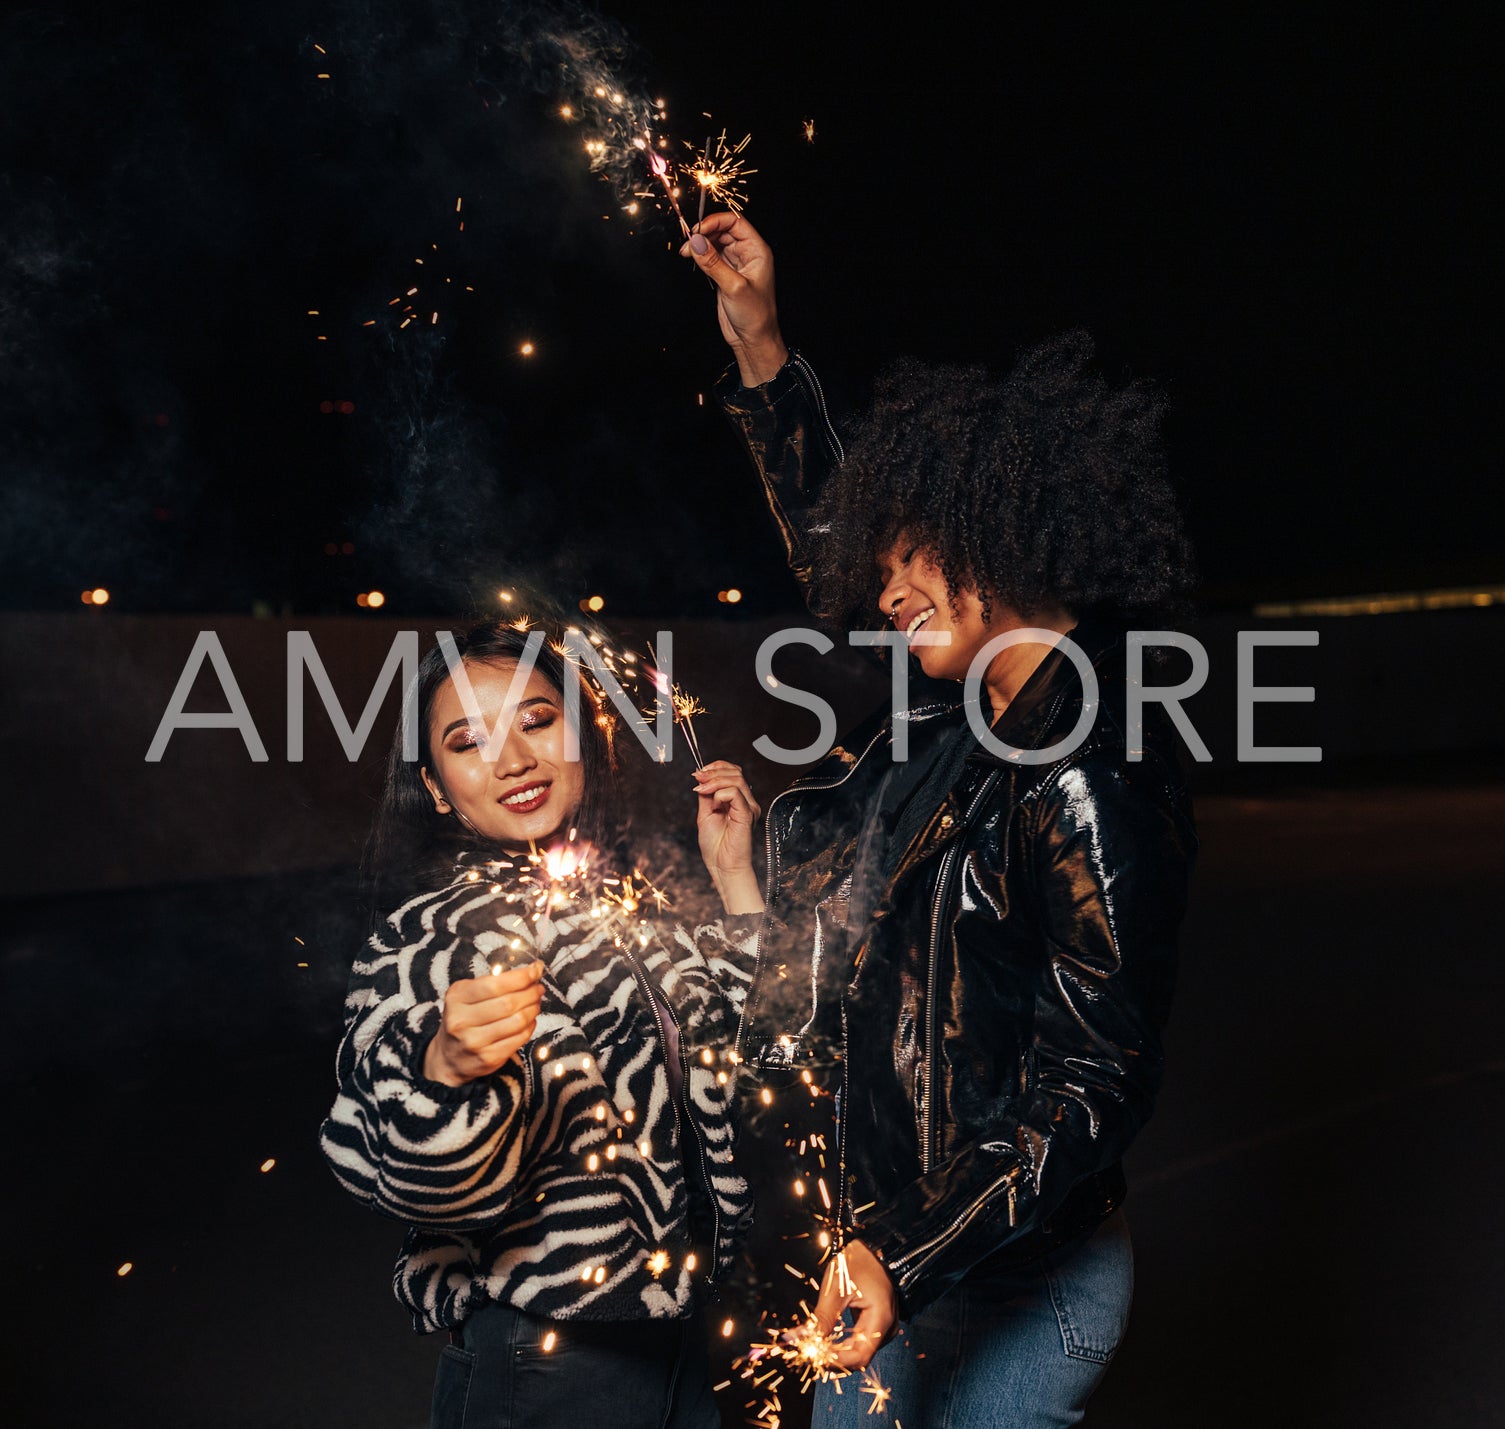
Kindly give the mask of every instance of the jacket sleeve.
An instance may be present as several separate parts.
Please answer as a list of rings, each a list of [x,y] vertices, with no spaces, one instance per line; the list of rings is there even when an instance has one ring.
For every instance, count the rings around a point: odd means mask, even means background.
[[[1095,753],[1053,776],[1024,814],[1021,855],[1028,859],[1036,906],[1033,910],[1045,947],[1034,989],[1034,1029],[1020,1094],[1004,1103],[990,1126],[864,1221],[858,1234],[884,1261],[909,1314],[933,1300],[981,1260],[1008,1247],[1047,1222],[1079,1180],[1115,1166],[1151,1113],[1162,1075],[1161,1030],[1167,1015],[1195,840],[1186,808],[1161,780],[1156,791],[1146,763],[1132,777],[1111,753]]]
[[[695,930],[693,938],[710,971],[731,1028],[735,1029],[741,1016],[757,963],[758,939],[763,917],[762,913],[729,915]]]
[[[714,388],[720,405],[740,437],[763,486],[766,499],[785,546],[787,561],[814,615],[822,615],[812,602],[812,546],[821,533],[812,513],[828,477],[843,459],[842,447],[830,423],[821,386],[813,370],[799,353],[793,350],[786,364],[768,383],[755,388],[741,388],[735,366],[729,368]]]
[[[405,1222],[462,1231],[490,1224],[507,1208],[518,1176],[531,1076],[525,1059],[515,1057],[493,1074],[456,1087],[427,1079],[421,1070],[427,1045],[441,1024],[443,995],[452,980],[483,972],[489,950],[479,946],[486,937],[500,938],[494,917],[488,934],[472,935],[461,922],[453,933],[445,932],[442,919],[431,919],[416,945],[376,935],[354,969],[346,1004],[347,1028],[337,1056],[338,1096],[320,1131],[323,1152],[338,1181],[365,1205]],[[508,919],[507,940],[529,937],[524,921]]]

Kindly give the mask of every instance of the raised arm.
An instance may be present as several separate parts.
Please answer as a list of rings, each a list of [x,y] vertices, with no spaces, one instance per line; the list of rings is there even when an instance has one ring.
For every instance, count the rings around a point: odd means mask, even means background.
[[[720,213],[709,216],[682,249],[714,283],[720,327],[736,358],[735,371],[729,369],[716,386],[716,398],[746,447],[783,540],[789,565],[813,610],[810,550],[819,533],[811,512],[828,477],[842,459],[841,445],[831,427],[819,381],[804,358],[786,347],[780,332],[774,290],[772,255],[765,241],[741,214]]]
[[[773,379],[790,357],[779,330],[774,284],[773,257],[769,246],[743,216],[723,211],[704,219],[679,251],[692,259],[714,284],[719,325],[736,358],[744,387],[759,387]]]

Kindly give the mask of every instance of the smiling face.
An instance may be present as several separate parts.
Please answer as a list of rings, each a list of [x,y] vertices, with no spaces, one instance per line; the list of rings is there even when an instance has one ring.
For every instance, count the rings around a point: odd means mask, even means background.
[[[468,713],[451,678],[437,688],[430,712],[428,735],[433,765],[422,768],[423,779],[440,813],[453,812],[483,837],[515,852],[562,832],[578,810],[584,793],[583,763],[565,759],[567,725],[561,695],[548,678],[535,668],[522,690],[513,693],[517,704],[505,708],[517,662],[509,660],[492,663],[464,663],[474,697],[474,707]]]
[[[919,644],[913,648],[923,671],[932,678],[964,680],[975,655],[987,641],[1009,627],[995,602],[993,623],[984,620],[981,597],[974,586],[949,593],[942,570],[903,532],[891,547],[879,555],[876,566],[884,583],[879,599],[880,612],[911,640],[918,633],[949,636],[949,644]]]

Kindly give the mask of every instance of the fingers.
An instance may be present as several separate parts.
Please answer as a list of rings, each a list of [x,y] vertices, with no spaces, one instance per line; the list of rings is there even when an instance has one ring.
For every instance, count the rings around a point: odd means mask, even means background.
[[[755,822],[761,817],[762,811],[739,767],[726,761],[711,761],[696,771],[695,792],[704,799],[709,798],[710,804],[701,804],[702,812],[712,809],[724,809],[735,817],[740,814],[746,822]]]
[[[484,1057],[488,1049],[505,1040],[521,1038],[525,1040],[537,1023],[540,1007],[538,1001],[527,1001],[509,1007],[498,1016],[484,1022],[454,1022],[446,1020],[444,1030],[456,1049],[477,1057]]]
[[[693,233],[681,251],[689,256],[722,294],[733,295],[741,292],[747,288],[748,282],[724,256],[721,248],[700,233]]]
[[[481,1003],[503,996],[540,987],[544,969],[541,961],[536,959],[520,966],[504,967],[500,971],[478,977],[461,979],[451,984],[445,997],[461,1003]]]
[[[494,1072],[526,1045],[534,1033],[541,1005],[542,984],[477,1003],[453,1002],[447,992],[441,1030],[430,1042],[424,1053],[424,1074],[454,1087]],[[482,1011],[497,1013],[488,1020],[478,1020]]]
[[[516,1031],[485,1041],[483,1045],[472,1047],[450,1039],[444,1052],[445,1060],[463,1082],[493,1073],[521,1051],[532,1038],[536,1021],[536,1011],[525,1017],[519,1015],[520,1025]]]
[[[886,1341],[891,1323],[883,1309],[876,1305],[867,1305],[861,1309],[849,1336],[834,1346],[835,1361],[840,1367],[851,1369],[863,1369]]]
[[[530,1012],[519,1012],[488,1029],[493,1034],[487,1042],[471,1054],[489,1070],[493,1070],[519,1051],[533,1036],[538,1014],[536,1008]]]
[[[711,772],[724,772],[741,773],[741,767],[727,760],[718,759],[707,762],[692,772],[699,774],[703,774]]]
[[[771,253],[765,241],[742,215],[718,211],[699,223],[679,250],[681,255],[690,258],[724,291],[736,291],[742,286],[738,281],[741,270],[749,264],[771,259]]]
[[[763,241],[757,231],[744,216],[728,211],[714,211],[695,225],[695,232],[720,245],[729,242]],[[688,241],[680,249],[681,256],[692,256],[693,245]]]
[[[731,786],[715,789],[697,790],[701,798],[700,815],[705,816],[720,814],[727,816],[735,823],[751,826],[757,821],[758,811],[741,789]]]
[[[829,1337],[851,1299],[851,1291],[843,1290],[837,1267],[837,1260],[833,1257],[826,1269],[817,1301],[810,1318],[824,1336]]]
[[[881,1263],[861,1242],[852,1241],[845,1248],[845,1278],[841,1269],[841,1257],[834,1257],[828,1267],[817,1307],[817,1319],[827,1335],[842,1311],[849,1306],[859,1312],[850,1333],[832,1347],[836,1365],[846,1369],[863,1369],[897,1329],[897,1309],[891,1281]]]
[[[532,1036],[532,1028],[531,1023],[526,1030],[515,1036],[506,1039],[487,1049],[482,1058],[487,1071],[495,1071],[521,1052]]]
[[[443,1029],[469,1050],[478,1050],[502,1035],[501,1024],[521,1013],[535,1021],[543,997],[542,964],[536,962],[527,966],[480,978],[463,979],[451,985],[444,996]]]
[[[741,214],[728,210],[715,210],[696,225],[696,231],[709,235],[719,235],[724,234],[757,237],[757,233],[752,224]]]

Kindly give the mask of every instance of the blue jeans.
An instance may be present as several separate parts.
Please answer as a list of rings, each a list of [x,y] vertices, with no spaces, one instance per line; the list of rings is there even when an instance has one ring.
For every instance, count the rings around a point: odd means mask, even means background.
[[[431,1429],[674,1429],[717,1429],[720,1423],[711,1388],[704,1328],[699,1316],[686,1321],[569,1322],[544,1320],[502,1304],[489,1304],[466,1321],[458,1334],[463,1343],[445,1345],[440,1358],[432,1402]]]
[[[871,1362],[881,1384],[893,1392],[883,1423],[901,1422],[905,1429],[972,1429],[976,1426],[1036,1429],[1077,1424],[1123,1335],[1132,1296],[1133,1260],[1127,1223],[1119,1210],[1076,1248],[1056,1253],[1018,1271],[986,1277],[971,1276],[908,1321]],[[881,1419],[867,1414],[874,1401],[856,1374],[816,1387],[812,1429],[872,1429]]]

